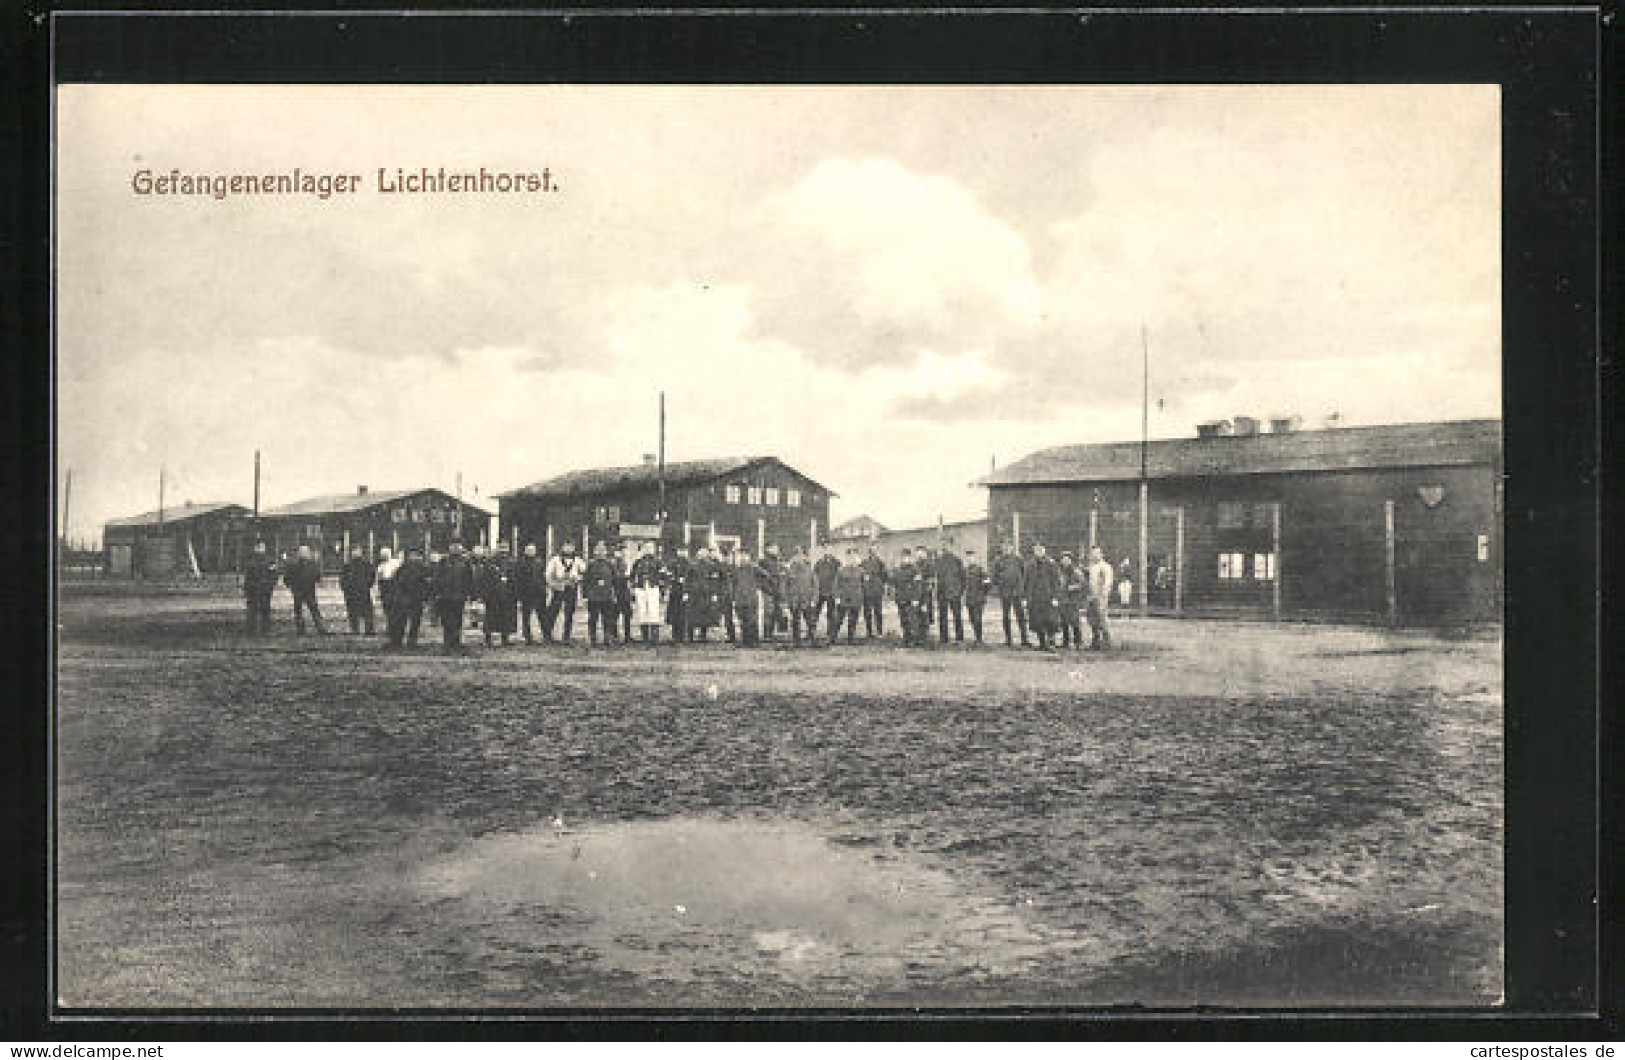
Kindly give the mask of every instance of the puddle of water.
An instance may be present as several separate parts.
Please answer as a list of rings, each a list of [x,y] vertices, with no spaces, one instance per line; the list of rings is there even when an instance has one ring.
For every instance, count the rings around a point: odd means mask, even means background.
[[[825,837],[839,832],[800,821],[687,818],[607,824],[569,832],[550,827],[482,838],[422,867],[415,883],[445,913],[478,928],[489,950],[539,953],[564,943],[589,951],[594,968],[623,970],[665,982],[714,981],[719,974],[759,986],[764,979],[806,983],[838,974],[845,988],[862,992],[904,979],[950,984],[955,976],[1007,975],[1046,950],[1044,932],[1027,920],[1016,900],[915,856],[835,844]]]

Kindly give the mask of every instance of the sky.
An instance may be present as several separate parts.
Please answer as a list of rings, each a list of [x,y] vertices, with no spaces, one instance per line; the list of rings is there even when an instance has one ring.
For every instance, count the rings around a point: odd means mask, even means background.
[[[866,513],[895,528],[979,516],[986,504],[975,478],[1047,445],[1139,438],[1143,355],[1148,355],[1151,437],[1187,437],[1201,419],[1298,413],[1310,428],[1500,415],[1499,95],[1495,86],[706,86],[60,86],[57,95],[55,383],[58,498],[72,469],[71,537],[96,540],[105,520],[156,508],[162,467],[168,503],[253,500],[253,451],[263,451],[262,506],[352,489],[440,486],[495,509],[495,494],[576,468],[633,463],[657,448],[657,394],[666,393],[668,460],[773,454],[835,491],[834,522]],[[253,173],[296,168],[363,175],[359,193],[336,198],[137,196],[134,172]],[[559,191],[534,195],[378,195],[377,169],[547,170]]]

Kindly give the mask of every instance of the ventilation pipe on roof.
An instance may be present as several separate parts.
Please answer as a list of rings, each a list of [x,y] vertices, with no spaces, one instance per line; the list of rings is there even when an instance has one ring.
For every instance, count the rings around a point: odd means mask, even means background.
[[[1199,423],[1197,426],[1198,438],[1213,438],[1231,435],[1231,423],[1227,420],[1215,420]]]
[[[1256,418],[1248,416],[1236,416],[1233,421],[1233,435],[1240,437],[1249,437],[1259,434],[1259,422]]]
[[[642,464],[647,467],[655,466],[657,462],[657,458],[655,454],[645,453],[642,456]]]
[[[357,495],[366,495],[368,492],[368,486],[365,484],[361,484],[357,486]]]
[[[1302,417],[1296,413],[1291,415],[1274,417],[1270,418],[1271,433],[1278,434],[1285,434],[1295,432],[1301,427]]]

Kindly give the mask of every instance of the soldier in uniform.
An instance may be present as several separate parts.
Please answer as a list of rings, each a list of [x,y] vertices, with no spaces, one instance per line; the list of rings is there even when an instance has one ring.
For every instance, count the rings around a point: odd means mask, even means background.
[[[781,556],[779,547],[776,543],[766,545],[759,567],[767,574],[763,589],[761,632],[765,639],[772,641],[777,633],[787,629],[783,603],[785,595],[785,563]]]
[[[453,538],[449,551],[433,569],[432,590],[436,612],[442,632],[444,650],[448,652],[463,652],[462,638],[465,606],[475,593],[475,577],[473,567],[460,538]]]
[[[575,544],[565,541],[557,555],[550,560],[546,569],[546,579],[549,596],[547,619],[543,631],[544,642],[552,642],[556,622],[562,609],[563,617],[562,643],[571,642],[573,630],[573,620],[579,596],[579,589],[585,565],[576,554]]]
[[[967,617],[972,628],[975,643],[979,645],[983,643],[983,618],[986,600],[991,581],[986,571],[977,559],[976,549],[966,549],[964,565],[965,605]]]
[[[615,643],[615,628],[618,612],[615,596],[616,569],[607,547],[602,541],[594,547],[592,559],[587,564],[582,580],[582,590],[588,605],[588,624],[589,644],[596,647],[598,630],[602,631],[606,647]]]
[[[633,599],[634,620],[639,627],[641,640],[652,646],[658,644],[660,623],[662,619],[661,592],[666,575],[652,542],[644,542],[639,555],[630,568],[628,580]]]
[[[404,558],[395,556],[390,547],[385,546],[379,549],[379,559],[376,571],[376,583],[385,626],[387,631],[394,605],[394,579]]]
[[[320,562],[314,559],[310,546],[302,545],[298,547],[297,556],[287,567],[282,578],[290,590],[293,600],[296,634],[304,635],[304,612],[308,611],[317,634],[322,636],[326,633],[316,596],[316,588],[321,580]]]
[[[511,645],[511,637],[515,630],[516,603],[512,570],[506,553],[499,550],[493,554],[485,556],[477,569],[478,595],[483,602],[485,611],[482,632],[484,643],[490,647],[492,635],[499,635],[503,646]]]
[[[271,623],[271,600],[277,580],[277,569],[269,555],[264,541],[256,541],[251,554],[245,562],[242,583],[247,613],[248,633],[270,633]]]
[[[939,638],[942,643],[947,643],[949,638],[949,617],[952,616],[956,643],[963,643],[963,626],[962,607],[966,584],[966,571],[963,562],[948,548],[944,548],[935,558],[934,566],[937,600]]]
[[[397,650],[403,646],[403,639],[413,647],[417,646],[423,608],[430,591],[430,568],[424,563],[422,549],[415,546],[406,549],[406,555],[393,575],[388,612],[388,625],[389,647]]]
[[[1088,582],[1088,591],[1086,611],[1091,633],[1091,650],[1104,650],[1110,648],[1111,641],[1108,615],[1113,584],[1113,569],[1104,556],[1101,548],[1095,545],[1089,551]]]
[[[915,617],[919,587],[911,548],[902,548],[897,566],[891,573],[891,581],[904,644],[911,647],[915,640]]]
[[[376,569],[371,561],[367,559],[361,546],[352,547],[349,557],[341,568],[340,585],[344,597],[349,628],[352,635],[364,633],[369,636],[374,635],[374,609],[371,590],[376,580]]]
[[[696,547],[690,551],[693,573],[686,604],[686,619],[692,640],[709,641],[709,629],[717,623],[720,609],[728,605],[725,597],[726,572],[709,548]],[[733,640],[732,629],[732,613],[729,609],[729,641]]]
[[[1038,637],[1040,650],[1054,651],[1053,639],[1058,627],[1062,592],[1062,581],[1059,569],[1053,560],[1047,556],[1043,543],[1034,543],[1027,579],[1028,620]]]
[[[534,613],[544,638],[548,637],[546,599],[547,595],[545,566],[539,557],[537,546],[532,543],[525,546],[513,569],[513,589],[518,602],[523,638],[526,644],[534,644],[531,628],[531,621]]]
[[[734,562],[729,583],[732,607],[738,616],[740,644],[748,649],[760,645],[760,631],[758,623],[759,598],[771,598],[770,588],[774,575],[765,566],[754,561],[743,548],[734,552]]]
[[[800,647],[802,626],[806,626],[809,644],[816,645],[817,611],[818,588],[815,574],[805,546],[798,546],[785,568],[783,583],[793,644]]]
[[[632,637],[633,597],[630,579],[631,562],[626,544],[622,543],[615,548],[612,558],[616,573],[614,585],[615,595],[615,613],[611,618],[618,618],[620,628],[617,635],[621,643],[630,644]],[[617,624],[612,621],[612,628]]]
[[[1011,542],[1005,542],[1000,556],[993,562],[992,579],[1000,594],[1003,629],[1007,647],[1013,646],[1011,622],[1013,612],[1019,628],[1022,648],[1029,646],[1025,600],[1025,567]]]
[[[1059,571],[1061,579],[1060,625],[1062,633],[1062,647],[1070,647],[1075,651],[1082,651],[1081,611],[1086,605],[1088,593],[1088,583],[1087,572],[1082,566],[1074,563],[1072,552],[1063,552],[1060,561]]]
[[[848,547],[846,561],[839,567],[835,587],[835,599],[836,609],[829,626],[829,642],[834,645],[842,623],[846,628],[846,642],[852,645],[859,613],[865,605],[865,575],[856,547]]]
[[[679,547],[671,545],[671,556],[664,568],[667,594],[666,619],[671,628],[674,643],[687,643],[690,639],[690,627],[687,616],[687,600],[695,575],[692,563]]]
[[[841,565],[834,546],[825,545],[820,551],[820,555],[813,567],[817,588],[817,596],[814,620],[815,626],[821,615],[827,614],[827,622],[832,628],[836,620],[836,581]]]
[[[884,635],[883,611],[886,585],[890,579],[885,564],[881,559],[875,546],[871,544],[861,565],[863,573],[863,602],[862,607],[866,633],[870,639]]]

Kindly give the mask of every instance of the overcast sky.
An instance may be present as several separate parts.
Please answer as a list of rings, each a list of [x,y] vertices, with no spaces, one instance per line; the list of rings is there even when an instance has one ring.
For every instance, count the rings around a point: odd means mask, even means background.
[[[668,459],[773,453],[837,492],[834,520],[867,513],[894,527],[979,515],[986,499],[969,481],[1044,445],[1139,437],[1141,326],[1149,337],[1153,437],[1187,436],[1199,419],[1298,412],[1313,427],[1335,412],[1346,425],[1500,415],[1499,102],[1495,86],[850,88],[64,86],[58,92],[57,392],[58,470],[73,469],[72,533],[93,536],[106,519],[156,507],[158,467],[168,468],[168,500],[252,500],[252,451],[263,450],[265,507],[328,491],[455,484],[473,501],[574,468],[634,462],[655,449],[657,392],[668,393]],[[130,175],[146,166],[164,172],[342,171],[364,174],[362,193],[344,198],[138,198]],[[549,196],[384,196],[371,190],[377,167],[549,170],[563,190]]]

